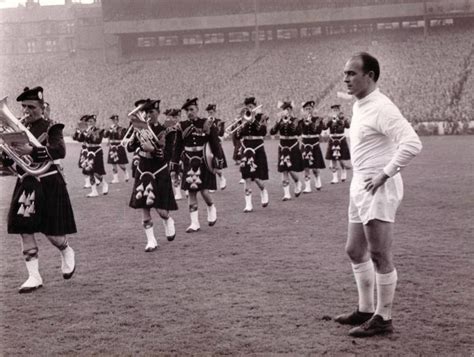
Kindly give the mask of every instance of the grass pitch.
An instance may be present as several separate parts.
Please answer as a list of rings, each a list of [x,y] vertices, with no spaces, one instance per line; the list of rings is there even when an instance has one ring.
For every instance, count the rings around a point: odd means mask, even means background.
[[[239,184],[238,168],[232,165],[230,142],[224,144],[230,166],[225,173],[228,183],[228,189],[214,193],[219,222],[213,227],[207,226],[205,205],[200,201],[201,232],[186,235],[189,218],[186,201],[178,201],[179,211],[171,213],[176,222],[177,236],[175,241],[167,243],[159,216],[154,214],[155,232],[161,246],[153,253],[144,253],[146,240],[141,224],[141,212],[128,207],[132,182],[110,185],[110,195],[88,200],[77,164],[79,145],[70,143],[64,164],[79,233],[70,237],[71,246],[76,250],[77,272],[69,282],[61,278],[59,252],[40,235],[40,268],[45,287],[28,295],[19,295],[16,290],[27,277],[18,237],[6,234],[6,219],[14,178],[0,178],[0,243],[0,322],[1,332],[0,351],[2,355],[213,355],[229,354],[252,355],[261,354],[310,355],[472,355],[473,302],[472,275],[474,194],[473,137],[423,137],[424,150],[404,172],[405,194],[395,225],[394,253],[399,279],[393,313],[395,333],[388,337],[354,339],[347,336],[348,329],[327,318],[356,307],[357,295],[349,261],[344,252],[347,220],[346,216],[349,182],[330,186],[331,172],[323,170],[323,189],[283,203],[279,176],[276,169],[277,141],[266,141],[271,178],[268,182],[270,205],[266,208],[260,207],[258,191],[254,186],[254,212],[244,214],[243,186]],[[108,165],[108,179],[111,180],[111,169]]]

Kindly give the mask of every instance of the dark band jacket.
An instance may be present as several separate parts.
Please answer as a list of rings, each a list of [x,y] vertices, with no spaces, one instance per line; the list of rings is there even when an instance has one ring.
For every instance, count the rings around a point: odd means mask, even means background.
[[[218,161],[223,159],[223,154],[220,143],[217,126],[213,124],[210,120],[203,118],[197,118],[193,120],[186,120],[178,123],[176,127],[176,143],[172,161],[174,169],[178,166],[186,150],[195,152],[194,155],[199,152],[202,155],[204,155],[203,150],[204,145],[208,144],[217,162]]]
[[[266,136],[267,132],[267,125],[268,116],[261,113],[257,113],[254,120],[252,120],[246,124],[239,130],[236,133],[236,138],[245,140],[245,137],[261,137],[262,139]]]
[[[65,125],[43,118],[41,118],[29,124],[28,123],[27,128],[40,142],[46,149],[48,159],[54,160],[46,175],[55,171],[61,173],[61,170],[59,166],[59,160],[65,157],[66,149],[62,131]],[[31,155],[34,161],[42,161],[43,157],[41,158],[37,155],[35,147]],[[21,169],[19,169],[19,174],[21,174]]]
[[[176,130],[172,127],[167,127],[159,123],[154,124],[150,124],[148,129],[143,129],[140,133],[136,133],[127,145],[127,150],[130,152],[138,151],[141,157],[152,157],[164,160],[165,162],[169,162],[171,160],[172,156]],[[155,149],[152,153],[145,153],[142,149],[143,139],[149,140],[154,145]],[[149,132],[149,128],[153,131],[154,135]]]
[[[121,141],[125,135],[127,129],[123,127],[117,125],[117,126],[110,127],[109,129],[104,131],[104,135],[103,136],[104,138],[108,138],[111,142],[116,141]]]
[[[325,129],[329,129],[330,134],[344,134],[345,130],[345,129],[350,127],[349,121],[347,119],[343,118],[338,118],[335,120],[330,120],[327,124]]]
[[[308,122],[307,118],[304,118],[299,121],[298,125],[300,126],[301,134],[304,135],[320,135],[323,130],[325,130],[325,126],[323,122],[320,118],[316,117],[311,117],[309,123]]]

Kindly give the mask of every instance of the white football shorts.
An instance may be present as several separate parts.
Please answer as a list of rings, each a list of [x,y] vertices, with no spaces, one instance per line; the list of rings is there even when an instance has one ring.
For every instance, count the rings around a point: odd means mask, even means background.
[[[370,193],[363,188],[366,184],[365,179],[376,176],[374,175],[364,175],[354,173],[350,187],[350,200],[348,210],[348,219],[350,223],[361,223],[366,224],[371,220],[376,219],[388,222],[395,222],[395,217],[397,209],[403,197],[403,183],[401,175],[398,173],[386,181],[385,184],[378,188],[375,194]]]

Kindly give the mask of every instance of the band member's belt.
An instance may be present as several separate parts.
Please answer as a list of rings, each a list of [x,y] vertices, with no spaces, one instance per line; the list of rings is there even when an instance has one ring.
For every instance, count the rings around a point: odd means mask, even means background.
[[[89,149],[93,150],[101,148],[101,146],[97,144],[86,144],[86,147]]]
[[[187,146],[185,147],[185,151],[191,152],[195,152],[202,151],[204,147],[205,146],[195,146],[191,147]]]
[[[42,178],[53,175],[58,173],[58,170],[52,170],[54,171],[47,172],[41,175],[37,176],[34,176],[40,181]],[[24,178],[30,174],[26,173],[22,175],[18,174],[17,175],[21,182]]]
[[[39,179],[49,176],[59,173],[58,172],[57,170],[53,170],[53,171],[48,172],[41,175],[37,176]]]
[[[110,140],[109,143],[112,144],[116,145],[121,143],[121,140]]]
[[[102,147],[100,146],[94,146],[96,147],[92,147],[88,148],[87,154],[90,155],[88,154],[93,154],[94,156],[100,151],[102,151]]]
[[[304,138],[319,138],[320,135],[316,134],[302,134],[301,137]]]
[[[262,136],[246,136],[242,137],[242,140],[259,140],[259,139],[263,140],[265,138]]]
[[[280,145],[278,146],[282,149],[288,148],[286,149],[292,150],[298,143],[299,142],[295,142],[293,145],[289,146]]]
[[[140,173],[140,179],[145,175],[150,175],[155,179],[157,174],[164,170],[168,168],[168,164],[166,164],[154,172],[146,171],[141,171],[139,167],[137,167],[138,172]]]
[[[298,136],[279,136],[280,140],[287,140],[298,139]]]
[[[138,156],[145,158],[152,159],[153,157],[153,155],[151,153],[143,151],[139,151],[138,154]]]
[[[345,135],[341,134],[331,134],[330,137],[332,139],[339,140],[343,140],[341,139],[345,138]]]

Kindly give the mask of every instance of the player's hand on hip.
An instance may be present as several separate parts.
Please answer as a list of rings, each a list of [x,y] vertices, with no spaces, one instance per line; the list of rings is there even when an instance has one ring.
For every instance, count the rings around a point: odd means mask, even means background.
[[[374,194],[376,193],[377,189],[385,183],[389,177],[383,172],[381,172],[381,173],[374,177],[365,179],[364,182],[366,183],[364,189]]]

